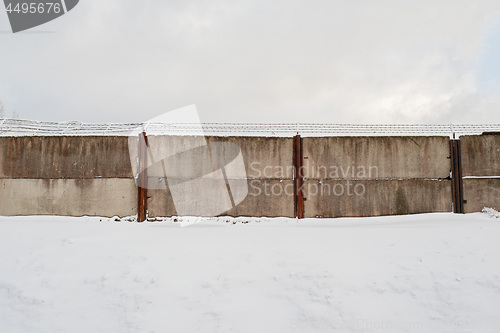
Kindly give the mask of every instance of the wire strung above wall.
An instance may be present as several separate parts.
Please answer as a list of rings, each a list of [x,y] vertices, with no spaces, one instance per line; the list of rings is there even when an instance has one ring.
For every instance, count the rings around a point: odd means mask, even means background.
[[[264,136],[291,137],[299,133],[302,137],[329,136],[441,136],[458,137],[464,135],[476,135],[485,133],[500,134],[500,124],[454,125],[449,124],[435,125],[396,125],[337,124],[289,123],[201,123],[201,128],[199,123],[84,123],[72,121],[68,122],[56,122],[10,119],[0,119],[0,136],[120,136],[128,136],[135,132],[139,129],[146,132],[150,135],[196,135],[219,136]]]

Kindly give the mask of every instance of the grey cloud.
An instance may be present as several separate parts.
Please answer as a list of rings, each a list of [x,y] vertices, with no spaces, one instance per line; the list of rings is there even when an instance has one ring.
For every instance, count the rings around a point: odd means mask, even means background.
[[[196,103],[203,121],[258,122],[292,122],[411,123],[450,122],[450,116],[458,114],[471,121],[500,122],[498,98],[479,91],[476,86],[475,70],[483,29],[500,7],[495,1],[418,1],[152,1],[144,2],[87,0],[79,3],[73,11],[43,28],[57,31],[53,34],[0,35],[0,97],[8,108],[15,107],[22,118],[100,122],[142,121],[180,106]]]

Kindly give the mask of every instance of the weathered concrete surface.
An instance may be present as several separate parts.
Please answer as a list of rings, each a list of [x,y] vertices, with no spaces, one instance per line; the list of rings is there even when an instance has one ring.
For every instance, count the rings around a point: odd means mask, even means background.
[[[68,178],[80,179],[101,177],[106,178],[125,178],[132,177],[131,166],[128,150],[127,137],[111,137],[103,136],[101,137],[0,137],[0,178],[32,178],[55,179]]]
[[[220,142],[217,142],[185,151],[165,158],[148,167],[148,175],[170,179],[192,180],[203,177],[223,171],[226,178],[241,179],[246,179],[246,170],[243,156],[239,147],[232,143]]]
[[[133,179],[118,179],[104,178],[102,179],[0,179],[0,215],[10,216],[15,215],[35,215],[98,216],[125,216],[137,214],[137,189]]]
[[[218,213],[217,215],[226,216],[263,216],[274,217],[278,216],[293,217],[294,202],[293,199],[293,181],[289,180],[282,181],[269,179],[265,180],[254,180],[248,180],[248,194],[242,202],[235,207],[231,208],[227,211]],[[149,215],[153,217],[178,215],[175,206],[170,188],[166,190],[148,190],[148,209]],[[211,216],[199,211],[199,203],[196,202],[196,196],[200,193],[193,193],[192,199],[193,210],[183,215],[192,215]],[[214,206],[222,203],[215,201]],[[226,203],[222,202],[223,206]]]
[[[175,208],[171,194],[168,188],[165,190],[148,190],[148,199],[147,203],[148,207],[148,215],[151,217],[165,217],[176,216],[178,215]]]
[[[206,139],[202,136],[147,136],[148,151],[147,154],[147,161],[148,175],[159,177],[164,177],[161,161],[169,157],[173,157],[177,154],[190,151],[200,147],[206,146]],[[133,162],[136,161],[138,157],[138,137],[129,137],[128,140],[129,155],[131,156],[131,161],[130,161],[133,173],[137,174],[137,164]]]
[[[481,136],[464,136],[460,137],[461,145],[462,167],[462,172],[463,176],[500,176],[500,135],[483,135]]]
[[[480,212],[485,207],[490,207],[500,211],[500,178],[491,178],[489,179],[463,179],[464,199],[465,200],[464,207],[465,213]]]
[[[451,194],[451,180],[445,180],[440,181],[426,180],[327,180],[320,183],[315,180],[306,180],[304,186],[306,200],[304,204],[305,210],[305,217],[354,217],[411,214],[433,212],[450,212],[452,207]]]
[[[262,180],[253,179],[248,182],[249,190],[248,195],[244,201],[239,205],[222,215],[237,216],[258,216],[277,217],[281,216],[286,217],[294,217],[293,180],[288,180],[260,179]]]
[[[314,138],[303,138],[304,174],[307,179],[360,179],[395,178],[447,178],[450,174],[450,153],[448,137],[318,137]]]
[[[206,137],[210,146],[214,142],[225,142],[232,143],[240,147],[245,162],[246,174],[247,178],[252,179],[292,179],[293,175],[293,153],[292,138],[264,137]]]
[[[214,171],[236,157],[240,151],[244,161],[244,167],[232,174],[231,178],[270,179],[291,179],[293,175],[292,160],[292,138],[258,137],[218,137],[210,136],[205,138],[207,145],[203,146],[200,137],[190,136],[149,136],[150,153],[148,157],[148,165],[155,164],[148,168],[148,176],[163,177],[166,172],[168,177],[177,178],[190,178]],[[163,164],[157,161],[166,158]],[[131,150],[133,155],[133,145]]]
[[[214,137],[160,136],[148,138],[152,156],[166,158],[167,180],[170,189],[166,187],[164,167],[160,162],[148,169],[151,188],[148,193],[149,212],[151,216],[191,215],[272,216],[293,216],[294,204],[293,193],[292,138],[248,137]],[[0,138],[0,166],[1,190],[0,215],[48,214],[71,215],[131,215],[136,213],[137,188],[131,177],[137,150],[137,139],[128,145],[129,137],[22,137],[18,138]],[[362,216],[415,213],[451,210],[451,185],[449,181],[411,180],[371,181],[366,178],[447,178],[450,172],[449,141],[444,137],[365,137],[345,138],[303,138],[306,176],[319,179],[333,178],[322,182],[326,185],[345,184],[344,191],[349,191],[347,182],[333,179],[364,178],[353,183],[352,191],[362,189],[357,184],[363,185],[364,195],[313,195],[307,185],[318,184],[315,180],[306,181],[306,196],[305,209],[307,217]]]

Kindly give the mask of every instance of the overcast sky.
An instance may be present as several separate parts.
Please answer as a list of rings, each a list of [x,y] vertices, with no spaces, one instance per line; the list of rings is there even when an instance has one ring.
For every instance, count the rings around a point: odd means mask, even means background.
[[[500,4],[499,0],[339,1],[255,0],[185,1],[82,0],[73,10],[58,19],[23,33],[11,34],[5,7],[0,7],[0,98],[9,113],[15,112],[23,119],[95,122],[140,122],[185,105],[196,104],[202,120],[206,122],[260,122],[382,123],[500,123]]]

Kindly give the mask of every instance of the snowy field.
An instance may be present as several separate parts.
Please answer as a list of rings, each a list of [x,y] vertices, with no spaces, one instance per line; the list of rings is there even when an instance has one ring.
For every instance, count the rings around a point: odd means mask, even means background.
[[[144,223],[117,222],[112,219],[53,217],[0,217],[0,332],[280,332],[500,332],[500,220],[483,213],[460,215],[445,213],[371,218],[323,220],[253,219],[248,224],[246,219],[207,219],[185,218],[180,222],[169,221]]]

